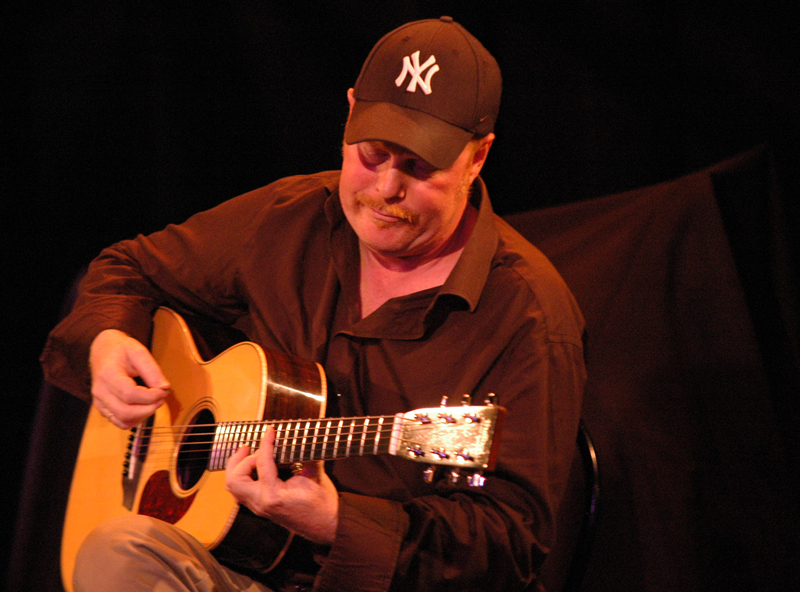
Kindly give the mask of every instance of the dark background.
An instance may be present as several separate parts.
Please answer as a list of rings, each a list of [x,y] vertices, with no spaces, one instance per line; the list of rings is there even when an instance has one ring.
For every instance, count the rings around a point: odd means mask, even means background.
[[[2,50],[7,62],[3,120],[2,209],[7,267],[4,314],[7,346],[4,367],[6,394],[3,473],[10,504],[3,505],[0,523],[12,526],[41,380],[37,357],[75,274],[104,246],[140,232],[150,232],[282,176],[338,167],[340,141],[347,109],[346,94],[370,48],[381,35],[408,20],[450,14],[483,41],[503,68],[505,93],[495,143],[484,175],[498,213],[505,214],[567,203],[658,183],[691,173],[761,144],[769,146],[783,193],[790,254],[798,263],[798,63],[794,42],[800,22],[789,2],[650,2],[586,0],[494,3],[415,1],[385,3],[356,1],[96,2],[32,3],[7,18]]]

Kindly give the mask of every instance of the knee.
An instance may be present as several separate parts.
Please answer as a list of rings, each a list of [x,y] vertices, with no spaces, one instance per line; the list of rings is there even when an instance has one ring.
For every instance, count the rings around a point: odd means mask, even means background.
[[[155,520],[149,517],[132,514],[114,518],[101,524],[90,533],[80,547],[76,559],[73,577],[76,590],[114,590],[114,582],[120,582],[119,577],[123,577],[130,571],[132,564],[147,560],[149,555],[141,553],[143,547],[147,547],[147,540],[152,538],[153,529],[158,527]]]
[[[90,533],[80,547],[77,557],[77,564],[87,562],[87,559],[108,556],[113,556],[123,553],[131,547],[135,541],[148,536],[148,532],[151,527],[150,523],[153,519],[143,516],[132,514],[111,519],[101,524]],[[94,559],[91,563],[99,563]]]

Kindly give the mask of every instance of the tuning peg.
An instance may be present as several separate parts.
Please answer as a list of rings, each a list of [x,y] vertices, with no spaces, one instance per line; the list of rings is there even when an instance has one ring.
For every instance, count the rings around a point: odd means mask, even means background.
[[[465,406],[469,406],[471,403],[471,397],[469,394],[466,394],[462,395],[462,405]]]
[[[423,472],[423,478],[424,482],[428,483],[432,483],[435,475],[436,467],[433,465],[429,465]]]
[[[467,479],[467,484],[471,487],[483,487],[485,482],[485,478],[480,470],[470,475]]]
[[[456,468],[455,468],[453,469],[452,469],[449,475],[450,484],[452,485],[456,485],[461,475],[460,469]]]
[[[497,397],[495,393],[489,393],[485,401],[485,405],[490,406],[492,406],[496,405],[497,401]]]
[[[441,400],[440,403],[440,407],[446,407],[448,403],[449,397],[446,395],[444,395]]]

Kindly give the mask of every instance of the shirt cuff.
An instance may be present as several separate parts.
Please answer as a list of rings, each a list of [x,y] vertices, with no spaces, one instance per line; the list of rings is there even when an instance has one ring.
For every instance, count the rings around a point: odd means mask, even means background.
[[[314,588],[315,592],[331,592],[345,590],[352,592],[384,592],[389,589],[399,554],[402,541],[409,527],[409,519],[401,504],[393,501],[347,493],[341,493],[336,537],[325,562],[317,576]]]

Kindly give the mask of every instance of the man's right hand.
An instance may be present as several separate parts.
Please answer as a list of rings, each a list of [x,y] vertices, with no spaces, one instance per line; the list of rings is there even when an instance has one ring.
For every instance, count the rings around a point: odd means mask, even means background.
[[[121,428],[128,428],[136,425],[154,413],[163,402],[171,387],[149,350],[140,342],[121,331],[109,329],[98,334],[91,345],[89,359],[91,371],[93,404],[110,421]],[[137,383],[136,378],[140,378],[145,386]]]

